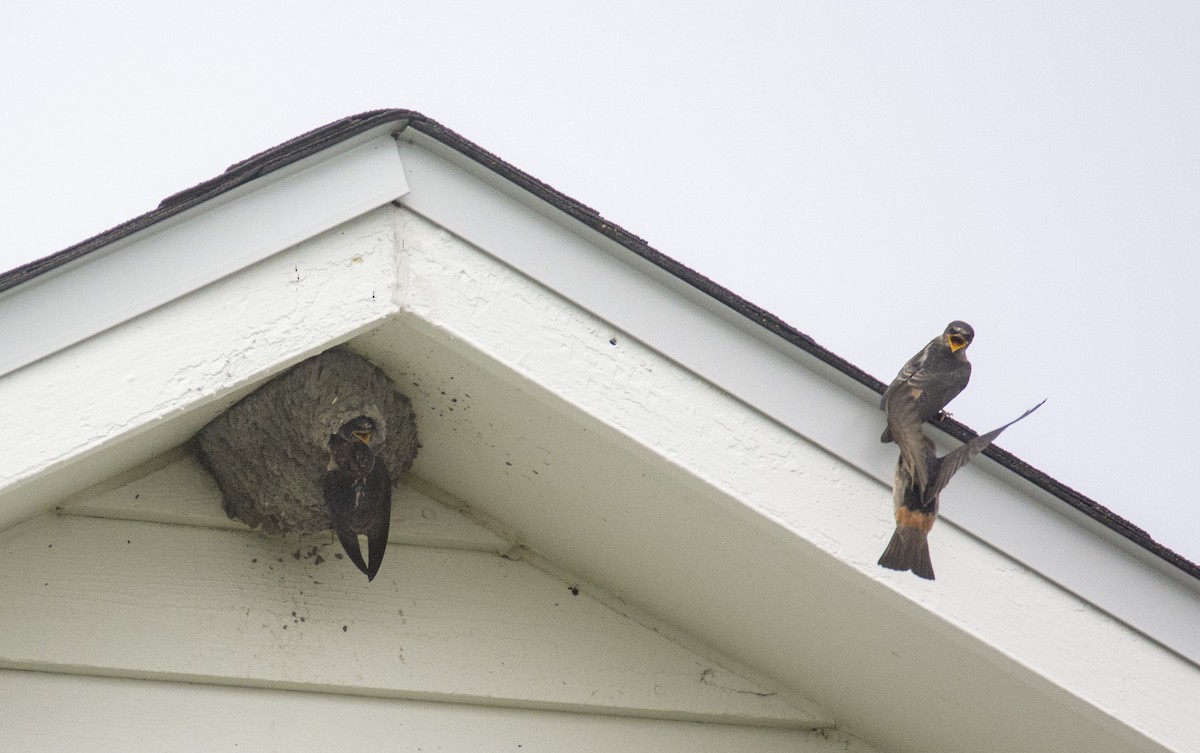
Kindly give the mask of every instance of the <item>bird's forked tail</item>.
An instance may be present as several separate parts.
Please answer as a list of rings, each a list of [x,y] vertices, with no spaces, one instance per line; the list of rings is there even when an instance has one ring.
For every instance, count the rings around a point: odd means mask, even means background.
[[[897,525],[890,542],[878,561],[879,566],[899,571],[911,570],[917,576],[930,580],[935,578],[928,545],[927,532],[911,526]]]

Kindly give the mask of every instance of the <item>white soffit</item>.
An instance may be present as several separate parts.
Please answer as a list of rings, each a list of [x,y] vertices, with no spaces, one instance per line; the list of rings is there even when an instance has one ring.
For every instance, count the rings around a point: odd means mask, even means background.
[[[439,224],[541,284],[623,330],[742,401],[890,486],[895,448],[875,441],[882,422],[874,392],[747,320],[743,316],[440,143],[410,128],[399,134],[400,152],[411,191],[400,203]],[[1183,656],[1200,665],[1200,584],[1110,531],[1077,519],[1075,512],[987,458],[980,458],[956,477],[955,492],[942,517]]]
[[[393,134],[399,123],[388,123],[240,186],[0,294],[0,376],[95,335],[255,263],[312,236],[401,197],[408,191]]]

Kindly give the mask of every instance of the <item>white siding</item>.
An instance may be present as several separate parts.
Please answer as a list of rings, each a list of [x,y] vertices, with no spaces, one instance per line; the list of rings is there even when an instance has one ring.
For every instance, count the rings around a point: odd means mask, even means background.
[[[218,491],[202,469],[186,455],[145,476],[80,499],[0,534],[0,667],[63,673],[559,710],[627,716],[797,728],[827,727],[832,721],[813,705],[747,679],[709,654],[701,655],[601,603],[582,582],[561,580],[528,563],[501,556],[510,544],[456,511],[409,487],[398,487],[389,550],[378,577],[370,584],[340,553],[330,534],[306,539],[261,536],[223,518]]]
[[[60,675],[0,670],[0,747],[24,753],[59,753],[85,750],[91,753],[160,753],[164,751],[202,751],[206,753],[260,753],[318,751],[322,753],[350,753],[354,751],[477,753],[794,753],[870,753],[870,749],[837,732],[752,727],[355,696]]]

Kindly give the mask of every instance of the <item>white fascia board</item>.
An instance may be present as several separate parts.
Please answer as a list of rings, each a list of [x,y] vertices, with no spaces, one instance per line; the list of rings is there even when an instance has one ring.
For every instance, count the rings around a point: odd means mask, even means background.
[[[882,421],[876,393],[770,333],[675,277],[522,190],[411,128],[399,136],[401,154],[411,191],[400,203],[475,245],[534,280],[622,330],[759,411],[890,487],[895,449],[876,440]],[[954,498],[941,517],[1193,662],[1200,665],[1200,597],[1200,583],[1165,571],[1172,568],[1129,542],[1078,519],[1066,505],[983,457],[956,476]]]
[[[139,464],[184,441],[254,385],[297,362],[379,325],[397,313],[393,292],[398,275],[391,205],[373,210],[214,283],[0,378],[0,401],[12,426],[53,426],[54,431],[0,433],[0,530],[43,510],[67,496]]]
[[[0,377],[198,289],[350,219],[402,197],[408,190],[393,134],[399,123],[388,123],[231,190],[12,289],[0,295]]]

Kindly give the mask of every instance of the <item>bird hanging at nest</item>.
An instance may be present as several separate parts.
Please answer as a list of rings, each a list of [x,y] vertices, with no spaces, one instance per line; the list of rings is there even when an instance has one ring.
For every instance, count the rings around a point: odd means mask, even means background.
[[[368,416],[360,416],[346,422],[328,439],[330,458],[323,481],[323,492],[333,527],[348,557],[371,581],[379,571],[386,549],[391,513],[391,478],[385,463],[371,442],[377,435],[376,422]],[[359,543],[359,534],[367,536],[369,563],[364,562]]]

